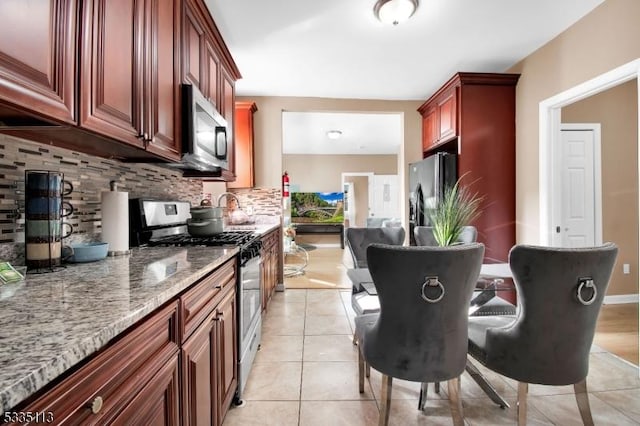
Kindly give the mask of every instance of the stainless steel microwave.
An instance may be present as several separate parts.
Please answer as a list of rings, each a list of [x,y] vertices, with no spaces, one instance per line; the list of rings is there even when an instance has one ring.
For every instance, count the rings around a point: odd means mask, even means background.
[[[193,85],[182,84],[182,155],[181,162],[171,165],[182,169],[204,172],[220,173],[224,170],[228,170],[228,154],[229,150],[227,136],[227,122],[217,110],[214,104],[210,101]]]

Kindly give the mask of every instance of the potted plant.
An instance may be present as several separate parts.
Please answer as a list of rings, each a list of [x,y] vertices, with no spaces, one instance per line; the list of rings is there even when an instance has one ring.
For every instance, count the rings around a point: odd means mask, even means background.
[[[436,206],[429,211],[434,237],[439,246],[446,246],[455,244],[458,240],[462,231],[463,227],[469,225],[472,221],[478,217],[481,212],[480,206],[484,198],[475,193],[471,193],[468,188],[460,186],[460,179],[451,187],[446,187],[442,198]]]

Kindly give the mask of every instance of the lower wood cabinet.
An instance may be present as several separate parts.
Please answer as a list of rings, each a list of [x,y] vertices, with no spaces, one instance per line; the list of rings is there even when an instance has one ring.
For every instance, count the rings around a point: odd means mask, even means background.
[[[178,353],[175,353],[169,361],[155,374],[151,380],[135,397],[131,402],[116,418],[112,425],[178,425],[180,417],[179,410],[179,370]]]
[[[237,367],[238,361],[237,334],[236,269],[235,259],[228,262],[185,292],[180,298],[183,333],[182,356],[182,379],[183,425],[220,425],[234,397],[237,385]]]
[[[168,371],[174,369],[177,378],[178,334],[178,304],[176,300],[146,319],[120,339],[105,349],[90,361],[56,386],[49,390],[41,397],[25,407],[17,407],[14,411],[53,413],[56,424],[109,424],[115,422],[122,412],[133,406],[140,408],[149,401],[139,401],[138,396],[143,394],[155,397],[162,393],[162,398],[171,398],[162,401],[170,424],[175,424],[172,420],[178,412],[179,404],[177,389],[177,381],[166,380],[175,373]]]
[[[84,424],[147,425],[221,425],[236,391],[238,376],[236,277],[237,259],[233,258],[210,274],[201,279],[180,295],[130,329],[77,370],[54,385],[42,391],[41,396],[16,407],[12,411],[52,413],[56,424],[73,425]]]
[[[262,240],[262,275],[261,279],[262,309],[263,311],[267,309],[268,302],[275,291],[278,281],[279,276],[278,271],[279,267],[280,247],[279,242],[281,239],[281,233],[279,228],[264,236]]]

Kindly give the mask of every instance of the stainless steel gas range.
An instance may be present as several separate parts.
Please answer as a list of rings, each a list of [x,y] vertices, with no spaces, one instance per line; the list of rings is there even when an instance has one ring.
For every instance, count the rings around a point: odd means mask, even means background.
[[[186,222],[190,217],[190,204],[185,202],[132,199],[130,203],[130,246],[137,246],[228,246],[239,247],[238,266],[239,274],[237,283],[238,329],[239,358],[238,369],[238,387],[236,395],[236,403],[240,403],[253,362],[261,340],[261,242],[260,235],[250,231],[229,231],[205,237],[196,237],[188,234]]]

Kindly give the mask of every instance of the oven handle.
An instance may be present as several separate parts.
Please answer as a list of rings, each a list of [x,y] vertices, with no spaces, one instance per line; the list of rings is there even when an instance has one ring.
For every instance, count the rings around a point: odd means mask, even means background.
[[[259,268],[262,261],[261,256],[256,256],[247,260],[243,263],[240,264],[241,268],[253,268],[251,267]],[[254,267],[253,263],[257,264]]]

